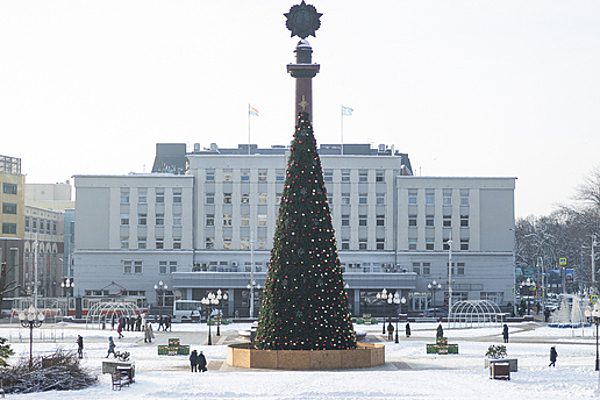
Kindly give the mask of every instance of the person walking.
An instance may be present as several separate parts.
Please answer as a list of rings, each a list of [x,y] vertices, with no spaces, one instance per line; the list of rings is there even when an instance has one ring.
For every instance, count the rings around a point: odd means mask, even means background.
[[[83,358],[83,337],[80,335],[78,335],[76,342],[78,346],[78,350],[77,351],[79,360]]]
[[[160,331],[162,327],[164,331],[164,328],[165,320],[163,316],[161,314],[159,321],[159,325],[157,331]]]
[[[436,339],[439,338],[443,338],[443,328],[441,323],[440,323],[437,328],[436,335]]]
[[[201,372],[206,372],[207,370],[207,361],[202,351],[201,350],[198,356],[198,371]]]
[[[197,350],[193,350],[189,358],[191,366],[191,372],[198,372],[198,357]]]
[[[111,320],[111,330],[114,330],[116,318],[116,316],[113,312]]]
[[[167,315],[165,319],[165,332],[168,328],[169,332],[171,332],[172,323],[172,319],[170,315]]]
[[[504,343],[508,343],[509,337],[509,329],[506,323],[505,325],[504,323],[503,327],[503,331],[502,336],[503,334],[503,339]]]
[[[550,350],[550,362],[549,367],[555,367],[555,365],[558,355],[555,346],[552,346]]]
[[[122,332],[123,328],[122,321],[119,321],[119,323],[117,327],[117,332],[119,336],[119,339],[123,338]]]
[[[388,322],[387,328],[388,338],[387,336],[388,341],[394,340],[393,339],[394,327],[391,322],[389,324]]]
[[[115,345],[114,341],[112,337],[109,337],[108,342],[109,340],[108,352],[106,357],[104,358],[108,358],[111,353],[113,354],[114,358],[116,358],[115,349]]]
[[[405,328],[405,333],[407,338],[409,338],[411,335],[411,329],[410,324],[411,323],[407,322]]]
[[[152,325],[148,322],[146,322],[144,326],[144,342],[147,343],[151,343],[153,338]]]
[[[142,323],[142,317],[139,313],[136,319],[136,331],[141,331]]]

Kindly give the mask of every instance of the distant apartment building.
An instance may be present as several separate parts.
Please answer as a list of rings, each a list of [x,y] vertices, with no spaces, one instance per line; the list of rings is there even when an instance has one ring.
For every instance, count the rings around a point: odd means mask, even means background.
[[[250,277],[258,282],[257,304],[265,279],[285,177],[288,150],[284,145],[262,149],[254,145],[223,149],[214,144],[202,151],[198,145],[188,154],[183,144],[159,144],[152,174],[112,176],[76,176],[75,183],[77,196],[74,273],[80,289],[89,295],[114,282],[132,293],[143,294],[151,304],[158,301],[154,286],[160,279],[168,285],[170,298],[201,299],[209,291],[226,290],[230,297],[224,308],[226,314],[248,315]],[[402,294],[413,311],[448,303],[449,245],[453,249],[452,276],[453,299],[490,299],[505,307],[512,299],[512,264],[515,178],[474,178],[414,177],[408,155],[384,145],[374,148],[367,144],[336,144],[323,144],[319,150],[332,218],[352,312],[356,314],[367,312],[379,315],[390,312],[387,305],[377,299],[377,293],[383,289]],[[435,280],[443,285],[435,300],[427,285]],[[175,244],[173,232],[180,232],[180,240]]]

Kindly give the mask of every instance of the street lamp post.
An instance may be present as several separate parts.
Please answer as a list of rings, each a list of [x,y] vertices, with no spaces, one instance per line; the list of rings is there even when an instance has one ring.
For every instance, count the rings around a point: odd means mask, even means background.
[[[63,294],[66,298],[66,310],[65,315],[68,316],[69,314],[69,295],[71,290],[73,290],[74,284],[73,280],[69,278],[65,278],[61,284],[61,286],[63,289]]]
[[[19,319],[22,327],[26,328],[29,327],[30,331],[29,340],[30,344],[30,348],[29,369],[32,370],[32,355],[33,333],[33,329],[41,327],[45,317],[43,313],[32,305],[26,310],[22,310],[19,314]]]
[[[437,290],[441,290],[442,289],[442,285],[435,280],[432,281],[432,282],[427,285],[428,289],[431,290],[432,294],[432,302],[434,313],[434,318],[438,319],[437,318],[437,310],[435,306],[435,294]]]
[[[400,294],[396,291],[392,299],[391,297],[391,293],[388,297],[388,303],[392,302],[397,305],[399,305],[399,312],[396,318],[396,326],[395,339],[395,343],[399,343],[399,326],[398,328],[399,318],[400,314],[402,314],[402,305],[406,303],[406,298],[404,297],[400,297]]]
[[[388,293],[386,289],[384,288],[383,287],[382,291],[377,293],[376,298],[379,300],[383,300],[384,311],[383,320],[382,334],[385,335],[385,331],[386,327],[385,325],[386,319],[386,314],[385,310],[386,304],[385,306],[388,297]]]
[[[168,285],[166,284],[161,280],[156,285],[155,283],[154,288],[157,292],[157,294],[160,293],[162,294],[161,315],[164,311],[165,305],[165,298],[166,292],[168,288]]]
[[[261,287],[257,282],[255,279],[250,279],[250,280],[246,287],[248,288],[250,292],[249,311],[249,315],[250,319],[254,319],[254,310],[255,296],[254,291],[260,289]]]
[[[595,370],[600,371],[599,345],[599,339],[598,337],[600,321],[600,302],[595,302],[593,309],[588,306],[585,311],[585,317],[590,318],[595,326],[596,347],[595,364]],[[600,386],[600,373],[599,375],[599,388]]]
[[[521,282],[520,286],[521,290],[521,296],[523,296],[522,292],[523,292],[522,288],[527,288],[526,291],[527,294],[525,299],[527,303],[527,315],[530,315],[530,308],[531,294],[532,288],[535,288],[535,281],[534,281],[529,278],[526,279],[528,280]]]
[[[211,321],[211,317],[214,309],[219,305],[221,301],[227,301],[228,297],[227,293],[223,293],[219,288],[216,293],[212,292],[209,292],[206,297],[202,298],[200,302],[206,307],[207,313],[208,337],[207,345],[212,345]],[[217,324],[217,336],[220,336],[220,315]]]

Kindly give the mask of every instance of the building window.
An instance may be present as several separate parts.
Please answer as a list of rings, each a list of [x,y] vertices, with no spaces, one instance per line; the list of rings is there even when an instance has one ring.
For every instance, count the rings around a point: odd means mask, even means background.
[[[257,250],[265,250],[266,246],[266,240],[264,239],[258,239],[257,242]],[[257,271],[258,269],[258,264],[260,264],[261,263],[256,263],[257,265]]]
[[[267,193],[259,193],[258,196],[258,204],[267,204]]]
[[[2,212],[5,214],[17,214],[17,204],[11,203],[2,203]]]
[[[121,213],[120,216],[120,224],[123,225],[129,225],[129,214],[127,213]],[[35,222],[37,222],[34,220],[34,230],[36,226]]]
[[[249,226],[250,218],[248,214],[245,214],[241,215],[241,226]]]
[[[446,206],[451,206],[452,204],[452,190],[450,189],[443,189],[443,205]]]
[[[425,249],[428,250],[434,250],[434,238],[426,238]]]
[[[411,250],[416,250],[417,248],[417,239],[415,238],[409,238],[408,241],[408,249]]]
[[[163,275],[167,273],[167,261],[159,261],[159,274],[161,274]]]
[[[232,218],[231,214],[223,214],[223,226],[232,226]]]
[[[451,215],[444,215],[443,218],[443,227],[451,227]]]
[[[341,201],[342,205],[350,205],[350,193],[342,193],[342,196]]]
[[[417,215],[409,215],[408,218],[408,226],[411,227],[416,227],[417,225]]]
[[[349,250],[350,248],[349,240],[347,239],[343,239],[342,242],[342,250]]]
[[[17,186],[16,184],[8,183],[3,183],[3,193],[5,194],[9,194],[16,195],[17,193]]]
[[[460,218],[460,226],[463,227],[469,227],[469,215],[461,215]]]
[[[241,204],[247,204],[249,203],[250,195],[249,193],[242,193],[241,196]]]
[[[144,236],[138,236],[138,249],[146,249],[147,245],[146,240],[147,242],[147,238]]]
[[[182,201],[182,190],[180,189],[173,189],[173,202],[174,204],[181,203]]]
[[[223,249],[231,249],[232,241],[231,237],[224,237],[223,240]]]
[[[385,239],[383,238],[376,238],[376,249],[379,250],[384,250],[385,244]]]
[[[2,233],[5,234],[16,234],[17,232],[17,227],[16,223],[2,223]]]
[[[460,250],[469,250],[469,239],[461,239],[460,244]]]
[[[411,205],[417,205],[417,195],[418,191],[415,189],[409,189],[408,192],[408,204]]]
[[[444,238],[443,241],[443,250],[447,250],[446,251],[450,249],[449,238]]]
[[[377,193],[376,196],[376,205],[385,205],[385,193]]]
[[[379,226],[385,226],[385,216],[383,215],[377,215],[376,218],[376,225]]]
[[[426,226],[429,227],[434,227],[434,216],[432,215],[427,215],[426,218]]]
[[[205,225],[208,227],[213,227],[214,225],[214,214],[206,214],[205,221]]]
[[[205,248],[208,249],[214,249],[214,238],[210,237],[207,237],[205,240]]]
[[[250,243],[249,238],[245,237],[240,239],[240,248],[243,250],[248,250],[250,247]]]
[[[123,269],[123,273],[126,274],[131,274],[132,272],[132,261],[130,260],[123,260],[122,263]]]
[[[214,182],[215,180],[215,172],[214,168],[212,168],[206,170],[206,182]]]
[[[342,214],[341,219],[341,225],[344,226],[349,226],[350,224],[350,215],[346,214]]]
[[[163,226],[164,224],[164,213],[156,213],[156,226]]]
[[[344,182],[350,182],[350,170],[348,169],[342,169],[341,174],[341,181]]]
[[[147,213],[138,213],[138,225],[147,225]]]
[[[226,182],[231,182],[233,177],[233,173],[232,169],[224,169],[223,172],[223,181]]]
[[[158,237],[156,238],[155,247],[157,249],[163,249],[164,247],[164,238],[160,237]]]
[[[231,204],[232,202],[232,193],[230,192],[227,192],[223,193],[223,203],[226,204]]]
[[[359,182],[364,183],[368,182],[368,170],[364,169],[359,169],[358,174],[359,172]]]
[[[120,193],[120,203],[123,204],[129,204],[129,189],[127,188],[121,188]]]
[[[241,182],[249,182],[250,180],[250,170],[248,169],[242,169],[241,171],[240,178]]]
[[[276,204],[280,204],[281,202],[281,201],[283,194],[281,193],[276,193]]]
[[[423,268],[422,269],[422,274],[425,275],[430,275],[430,269],[431,263],[427,262],[428,263],[423,262],[425,263],[422,263]]]
[[[181,249],[181,240],[183,240],[179,237],[174,237],[173,240],[173,249]]]
[[[170,273],[174,273],[177,272],[177,261],[170,261],[169,264],[169,271]]]
[[[157,189],[156,192],[156,204],[164,204],[164,189]]]
[[[331,169],[325,169],[324,172],[324,182],[333,182],[333,170]]]
[[[258,226],[267,226],[267,215],[265,214],[258,214],[257,216]]]
[[[359,241],[359,250],[367,250],[367,239],[365,238],[360,238]]]
[[[362,214],[360,215],[359,216],[359,226],[367,226],[367,215]]]
[[[426,189],[425,197],[425,201],[427,206],[434,206],[435,202],[435,194],[433,189]]]
[[[464,275],[465,273],[465,264],[464,262],[460,262],[458,263],[452,263],[452,275]],[[446,263],[448,269],[449,264],[450,263]]]
[[[281,169],[276,169],[276,182],[283,183],[285,179],[285,170]]]
[[[173,216],[173,226],[180,227],[182,224],[182,214],[180,213],[174,213]]]
[[[367,193],[362,193],[360,194],[359,195],[359,204],[362,205],[367,205],[368,195]]]
[[[147,204],[147,189],[145,188],[139,188],[138,191],[138,204]]]
[[[141,274],[143,271],[143,265],[141,260],[138,260],[134,261],[134,273],[137,274]]]
[[[327,195],[327,201],[330,207],[333,205],[333,194],[329,193]]]
[[[267,170],[265,169],[259,169],[258,172],[258,182],[266,182],[267,180]]]
[[[421,266],[419,262],[413,262],[412,265],[412,271],[418,275],[421,275]]]
[[[30,219],[29,217],[25,217],[25,230],[28,231],[29,231],[30,225]]]
[[[383,170],[376,170],[376,182],[384,182],[385,180],[385,171]]]
[[[215,194],[213,193],[206,193],[205,198],[205,203],[208,204],[214,204],[215,202]]]
[[[460,189],[460,205],[463,206],[469,206],[469,189]]]

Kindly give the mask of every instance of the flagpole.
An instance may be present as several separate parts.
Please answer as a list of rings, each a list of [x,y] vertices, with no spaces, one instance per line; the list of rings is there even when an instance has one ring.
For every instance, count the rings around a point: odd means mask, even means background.
[[[250,103],[248,103],[248,155],[250,155],[251,133],[251,124]]]
[[[343,141],[344,143],[343,136],[343,131],[344,129],[343,124],[344,114],[343,105],[341,105],[341,155],[343,155],[343,148],[344,146]]]

